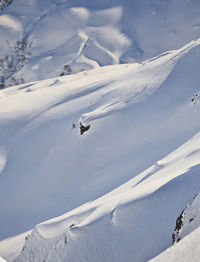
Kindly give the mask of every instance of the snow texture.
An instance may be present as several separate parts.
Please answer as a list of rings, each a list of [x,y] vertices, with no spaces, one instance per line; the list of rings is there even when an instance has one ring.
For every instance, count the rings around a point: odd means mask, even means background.
[[[193,104],[191,99],[199,90],[199,74],[200,42],[199,38],[176,50],[169,51],[140,63],[107,66],[76,74],[21,85],[0,91],[0,142],[1,146],[0,203],[1,214],[0,218],[2,239],[34,228],[25,241],[21,241],[21,253],[18,257],[19,247],[12,246],[12,258],[8,249],[2,247],[4,241],[0,243],[0,255],[9,261],[81,261],[146,261],[156,256],[171,245],[171,237],[176,219],[185,206],[200,189],[199,167],[200,161],[200,137],[199,104]],[[89,129],[80,136],[79,122],[86,126],[90,125]],[[59,214],[65,214],[54,219],[38,224],[40,222]]]
[[[17,42],[20,41],[32,44],[30,59],[25,62],[22,67],[14,67],[11,75],[7,75],[3,83],[3,87],[20,84],[22,79],[26,82],[41,80],[62,75],[64,67],[68,66],[71,74],[101,66],[145,60],[158,55],[170,49],[177,49],[189,42],[200,37],[200,22],[199,17],[200,9],[200,5],[199,1],[181,0],[170,1],[156,0],[145,0],[141,1],[135,0],[110,0],[95,1],[87,0],[83,1],[49,0],[42,1],[38,0],[33,0],[29,1],[21,0],[14,1],[10,0],[1,0],[0,3],[0,58],[3,59],[12,53]]]
[[[151,260],[148,262],[169,262],[167,261],[174,262],[189,262],[187,261],[193,262],[197,262],[199,261],[200,253],[199,238],[200,240],[200,229],[198,226],[198,228],[179,242],[164,252],[162,254]]]
[[[145,224],[143,229],[139,225],[134,223],[135,217],[134,210],[134,205],[140,199],[144,199],[156,192],[160,188],[168,183],[175,178],[185,173],[190,168],[199,163],[199,152],[196,154],[196,148],[200,149],[200,134],[198,134],[182,146],[150,168],[153,174],[149,177],[149,169],[140,174],[119,188],[101,198],[80,207],[62,216],[43,223],[36,226],[30,236],[26,241],[21,255],[13,261],[66,261],[67,258],[71,261],[102,261],[102,259],[109,262],[112,257],[117,261],[132,261],[131,253],[130,249],[134,249],[134,261],[146,261],[142,254],[146,253],[146,260],[149,255],[145,246],[140,253],[128,241],[132,240],[135,246],[138,237],[146,240],[148,234],[152,234],[150,229]],[[139,226],[139,231],[134,228]],[[152,218],[148,218],[151,222]],[[136,185],[136,180],[139,180]],[[141,180],[146,177],[144,181]]]

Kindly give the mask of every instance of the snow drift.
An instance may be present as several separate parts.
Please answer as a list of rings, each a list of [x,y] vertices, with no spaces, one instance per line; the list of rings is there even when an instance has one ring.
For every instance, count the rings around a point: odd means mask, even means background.
[[[159,195],[158,190],[161,189],[171,181],[187,172],[192,167],[200,163],[200,134],[198,134],[182,146],[147,170],[137,176],[119,188],[97,200],[82,206],[60,217],[43,223],[36,226],[31,234],[25,242],[21,255],[13,261],[66,261],[67,258],[71,261],[102,261],[102,259],[109,261],[114,258],[115,261],[133,261],[145,261],[156,254],[162,245],[159,244],[161,232],[162,222],[158,224],[158,217],[155,222],[152,218],[152,211],[149,210],[149,216],[141,216],[145,209],[151,208],[147,205],[153,206],[149,201],[153,195],[154,201],[158,197],[156,206],[162,209],[162,202],[158,196]],[[136,222],[138,218],[138,212],[140,215],[140,222]],[[142,239],[144,246],[140,249]],[[153,231],[151,227],[155,227]],[[148,242],[153,241],[153,243]]]
[[[172,247],[168,249],[160,255],[150,261],[153,262],[166,262],[170,261],[175,262],[187,261],[196,262],[199,260],[200,252],[199,242],[200,234],[200,229],[199,227],[195,230],[194,231]]]
[[[108,66],[72,75],[12,87],[0,91],[0,149],[1,179],[0,202],[1,213],[0,222],[2,226],[0,234],[2,239],[26,231],[42,221],[64,213],[61,217],[37,225],[25,242],[22,253],[14,261],[82,261],[114,261],[145,261],[157,255],[171,245],[171,236],[175,221],[183,208],[199,190],[200,139],[199,102],[194,104],[191,100],[195,94],[199,93],[199,77],[200,39],[191,42],[180,49],[167,52],[141,63]],[[90,126],[89,130],[80,136],[79,122]],[[6,259],[11,260],[8,253]]]
[[[161,0],[146,0],[142,1],[134,0],[127,0],[121,1],[117,0],[107,1],[108,0],[94,1],[89,0],[81,1],[50,0],[42,1],[38,0],[28,1],[20,0],[16,1],[8,0],[0,0],[0,36],[1,40],[0,57],[0,86],[5,87],[32,81],[41,80],[62,75],[74,73],[102,66],[144,60],[160,54],[170,49],[177,49],[193,39],[200,37],[199,24],[199,18],[200,6],[199,1],[183,1],[179,0],[164,2]],[[31,46],[31,48],[25,48],[22,53],[24,55],[19,59],[14,59],[18,55],[15,49],[17,42],[25,43],[26,46]]]

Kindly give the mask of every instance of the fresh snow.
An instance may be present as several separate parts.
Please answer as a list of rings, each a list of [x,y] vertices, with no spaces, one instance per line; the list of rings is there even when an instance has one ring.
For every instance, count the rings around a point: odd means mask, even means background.
[[[147,261],[162,252],[172,244],[171,236],[174,228],[176,219],[185,206],[199,190],[200,141],[199,103],[194,104],[191,100],[195,94],[199,92],[199,80],[200,39],[198,39],[177,50],[169,51],[140,63],[107,66],[76,74],[12,87],[0,91],[0,179],[1,239],[24,232],[34,227],[32,232],[25,242],[21,240],[21,254],[17,257],[20,247],[6,248],[5,241],[11,242],[13,238],[0,242],[0,255],[9,261],[112,261]],[[88,131],[80,135],[79,122],[91,126]],[[40,222],[64,213],[64,215],[35,226]]]
[[[168,249],[160,255],[153,259],[148,262],[169,262],[167,261],[174,262],[197,262],[199,261],[200,253],[200,247],[199,243],[200,235],[200,228],[197,228],[196,230],[187,236],[182,240],[178,243],[176,244],[172,247]]]
[[[23,246],[25,241],[25,237],[29,234],[30,234],[30,231],[23,233],[14,237],[9,238],[4,240],[0,242],[0,253],[2,257],[6,258],[7,261],[11,261],[21,253],[22,247]],[[1,259],[0,262],[2,262]]]
[[[6,260],[1,257],[0,258],[0,262],[6,262]]]
[[[111,258],[117,261],[145,261],[155,254],[155,250],[159,250],[163,246],[159,243],[161,236],[160,226],[164,226],[162,222],[158,224],[158,219],[150,212],[151,217],[140,217],[140,222],[136,222],[139,214],[143,213],[144,209],[148,209],[148,204],[152,207],[151,196],[157,203],[152,206],[161,207],[162,202],[158,197],[158,190],[171,181],[176,177],[185,173],[192,167],[199,164],[200,148],[200,133],[186,143],[153,166],[126,183],[120,188],[90,203],[84,205],[62,216],[43,223],[36,226],[28,239],[25,243],[23,252],[15,261],[66,261],[66,259],[73,261],[102,261],[102,259],[109,262]],[[140,252],[141,239],[144,245]],[[169,219],[170,216],[164,219]],[[155,220],[157,221],[153,221],[152,216]],[[148,242],[153,241],[153,243]]]
[[[24,81],[27,82],[46,79],[52,77],[57,77],[62,74],[76,73],[81,71],[108,65],[138,61],[144,60],[158,55],[168,50],[179,48],[192,40],[200,37],[200,23],[199,19],[200,7],[199,1],[188,1],[177,0],[173,1],[153,0],[146,0],[142,1],[134,0],[109,0],[94,1],[88,0],[82,1],[78,0],[74,1],[60,0],[44,0],[46,1],[34,0],[29,1],[21,0],[13,0],[9,6],[0,11],[0,57],[6,63],[6,57],[13,53],[17,41],[21,40],[32,44],[30,51],[31,55],[23,65],[24,66],[16,69],[14,64],[14,72],[5,77],[5,86],[20,84]],[[65,72],[64,68],[67,64],[71,70]],[[2,75],[0,70],[0,77],[6,73],[4,71]],[[13,62],[9,66],[13,67]]]

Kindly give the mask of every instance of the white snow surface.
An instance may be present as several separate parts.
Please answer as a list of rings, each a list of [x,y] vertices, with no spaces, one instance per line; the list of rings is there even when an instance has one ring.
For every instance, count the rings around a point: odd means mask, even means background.
[[[0,262],[6,262],[6,260],[1,257],[0,258]]]
[[[160,253],[170,246],[172,242],[171,235],[174,228],[176,219],[185,206],[200,189],[200,124],[199,103],[193,104],[190,99],[200,90],[199,83],[200,40],[198,39],[177,50],[168,51],[158,56],[140,63],[108,66],[68,76],[30,83],[9,88],[0,91],[0,209],[1,239],[24,232],[34,227],[33,231],[25,242],[23,250],[19,256],[14,259],[0,244],[0,255],[9,261],[102,261],[147,261]],[[90,129],[81,136],[78,128],[80,120],[84,124],[90,124]],[[64,215],[40,224],[40,222],[64,213]],[[17,254],[13,245],[10,253]]]
[[[197,262],[199,261],[200,253],[200,247],[199,243],[200,235],[200,229],[198,226],[198,228],[179,242],[155,258],[149,261],[150,262]]]
[[[23,233],[14,237],[9,238],[4,240],[0,242],[0,252],[2,257],[7,258],[7,261],[11,261],[20,254],[25,241],[25,237],[29,234],[30,234],[30,231]],[[1,259],[0,261],[1,262]]]
[[[182,146],[147,170],[119,188],[101,198],[88,204],[82,206],[62,216],[43,223],[36,226],[27,241],[25,242],[24,249],[19,257],[13,261],[66,261],[67,258],[71,261],[102,261],[102,259],[109,261],[114,258],[117,261],[133,261],[144,261],[156,251],[150,250],[143,246],[142,251],[138,251],[135,246],[139,249],[137,245],[137,239],[140,238],[145,241],[149,236],[150,231],[149,227],[153,222],[149,217],[150,225],[143,225],[142,230],[140,225],[134,223],[135,212],[134,206],[135,202],[151,195],[176,177],[185,173],[191,167],[199,164],[199,152],[195,155],[196,148],[200,149],[200,133]],[[150,172],[154,173],[148,178]],[[147,176],[143,182],[140,181]],[[136,184],[139,179],[140,184]],[[135,228],[139,227],[139,232]],[[191,260],[182,260],[186,262]],[[191,151],[193,156],[190,157]],[[189,257],[188,254],[185,259]],[[197,259],[191,261],[198,261]]]
[[[191,40],[196,39],[200,37],[200,5],[199,1],[181,0],[168,1],[158,0],[145,0],[141,1],[135,0],[103,0],[99,1],[87,0],[77,0],[73,1],[65,0],[47,0],[43,1],[37,0],[13,0],[11,4],[0,13],[0,57],[2,58],[11,53],[17,40],[24,40],[32,43],[31,57],[24,67],[20,67],[14,77],[17,79],[23,78],[25,82],[34,81],[59,76],[63,71],[63,65],[69,65],[73,73],[94,68],[101,66],[145,60],[168,50],[179,48]]]

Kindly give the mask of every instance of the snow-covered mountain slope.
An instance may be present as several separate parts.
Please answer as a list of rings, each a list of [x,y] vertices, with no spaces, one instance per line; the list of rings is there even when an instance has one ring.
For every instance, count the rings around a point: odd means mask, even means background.
[[[159,212],[170,211],[170,208],[163,205],[170,204],[171,200],[165,198],[165,204],[161,198],[166,194],[162,192],[167,190],[169,195],[169,191],[180,194],[180,189],[176,187],[175,192],[169,190],[176,185],[175,178],[186,173],[191,176],[193,172],[189,171],[191,168],[200,163],[200,132],[192,139],[160,161],[119,188],[97,200],[82,206],[62,216],[36,226],[32,233],[26,241],[21,254],[15,261],[83,261],[109,261],[113,259],[116,261],[146,261],[157,253],[162,247],[164,241],[161,243],[163,231],[167,232],[169,221],[173,215],[169,213],[167,217]],[[159,207],[160,211],[153,215],[154,209]],[[165,225],[165,229],[161,231],[159,229]],[[161,217],[163,221],[160,221]]]
[[[197,194],[193,199],[184,209],[178,218],[177,217],[176,225],[175,229],[173,233],[173,242],[176,243],[182,239],[184,237],[200,226],[200,194]]]
[[[22,253],[15,261],[83,261],[128,261],[146,261],[157,255],[171,245],[171,235],[176,219],[185,206],[199,190],[200,137],[199,104],[198,100],[200,76],[199,72],[200,50],[200,40],[196,40],[177,50],[170,51],[142,63],[108,66],[77,74],[12,87],[0,91],[0,197],[1,223],[0,235],[2,239],[28,230],[38,223],[52,217],[65,213],[65,215],[36,226],[29,238],[27,239]],[[88,131],[80,136],[79,123],[90,126]],[[197,94],[196,103],[190,100]],[[9,260],[9,254],[5,258]]]
[[[28,231],[14,237],[8,238],[0,242],[0,253],[2,257],[6,258],[6,261],[11,261],[15,258],[20,254],[25,241],[26,236],[30,234],[31,231]]]
[[[155,258],[149,261],[154,262],[169,262],[167,261],[174,262],[183,262],[181,261],[190,262],[197,262],[199,261],[200,253],[200,247],[199,243],[200,235],[200,229],[198,226],[198,228],[179,242]]]
[[[151,0],[137,1],[139,0],[114,0],[110,1],[106,0],[97,1],[85,0],[68,1],[66,0],[44,0],[46,1],[34,0],[29,1],[23,0],[1,0],[0,11],[0,83],[2,86],[14,85],[19,83],[40,80],[61,75],[74,73],[100,66],[122,63],[138,60],[142,60],[150,58],[170,49],[176,49],[190,41],[200,37],[200,22],[199,18],[200,6],[199,1],[188,1],[177,0],[173,1]]]

